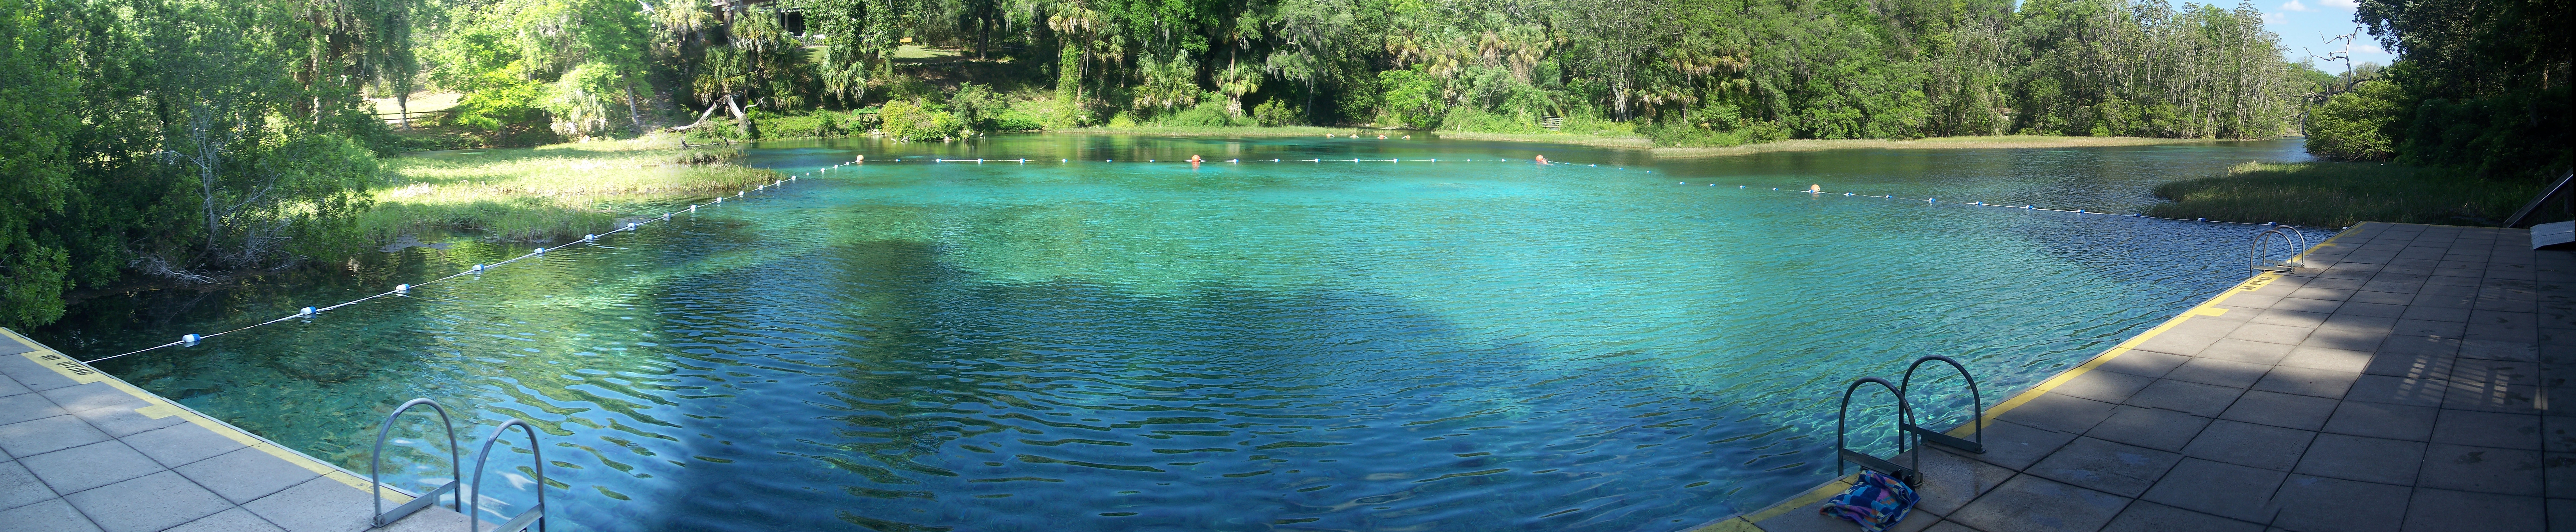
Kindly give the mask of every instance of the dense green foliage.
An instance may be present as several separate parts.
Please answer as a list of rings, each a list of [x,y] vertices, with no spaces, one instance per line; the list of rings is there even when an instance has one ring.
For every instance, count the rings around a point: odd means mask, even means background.
[[[378,151],[390,145],[386,127],[361,108],[360,85],[384,76],[407,76],[409,5],[402,2],[119,0],[80,2],[0,0],[0,172],[0,192],[11,200],[0,212],[1,325],[51,322],[61,311],[60,293],[75,286],[112,283],[128,272],[201,283],[333,257],[360,240],[353,221],[370,203],[366,185],[378,175]]]
[[[2357,160],[2393,160],[2397,163],[2462,169],[2490,179],[2537,180],[2555,177],[2576,164],[2569,134],[2571,53],[2568,43],[2576,24],[2570,3],[2556,0],[2362,0],[2356,17],[2385,48],[2399,53],[2399,61],[2384,71],[2385,85],[2365,83],[2329,101],[2323,114],[2333,114],[2333,126],[2312,131],[2311,151],[2321,157]]]

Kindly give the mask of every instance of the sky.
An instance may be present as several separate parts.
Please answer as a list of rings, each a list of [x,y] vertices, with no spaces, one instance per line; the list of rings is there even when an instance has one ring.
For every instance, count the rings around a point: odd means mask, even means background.
[[[2267,28],[2280,35],[2285,58],[2294,62],[2316,55],[2327,56],[2346,49],[2342,41],[2328,42],[2324,39],[2358,31],[2352,20],[2355,7],[2354,0],[2256,0],[2263,13]],[[2379,49],[2375,39],[2364,31],[2352,40],[2349,50],[2353,65],[2371,62],[2386,65],[2394,61],[2394,54]],[[2342,62],[2317,60],[2316,65],[2320,70],[2339,74],[2344,70]]]

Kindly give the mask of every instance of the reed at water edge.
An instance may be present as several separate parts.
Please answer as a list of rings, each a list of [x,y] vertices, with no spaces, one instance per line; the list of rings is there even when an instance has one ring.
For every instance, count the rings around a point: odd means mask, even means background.
[[[2498,225],[2538,193],[2545,183],[2487,179],[2456,171],[2376,163],[2336,162],[2268,163],[2250,162],[2232,167],[2227,175],[2173,182],[2158,186],[2152,193],[2170,202],[2149,206],[2147,215],[2172,218],[2195,218],[2252,223],[2273,222],[2324,227],[2346,227],[2362,221],[2487,226]]]

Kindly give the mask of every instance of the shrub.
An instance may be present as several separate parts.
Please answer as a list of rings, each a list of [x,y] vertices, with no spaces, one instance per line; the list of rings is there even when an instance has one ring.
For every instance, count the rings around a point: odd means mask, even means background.
[[[951,113],[929,110],[910,102],[898,101],[884,105],[878,113],[883,123],[882,130],[888,138],[902,141],[948,139],[957,133],[959,127]]]
[[[1224,127],[1232,125],[1232,121],[1225,111],[1223,102],[1219,99],[1205,99],[1197,105],[1173,114],[1160,121],[1160,125],[1171,127]]]
[[[1279,98],[1273,98],[1253,109],[1252,117],[1257,125],[1268,127],[1277,127],[1299,125],[1302,121],[1299,113],[1288,106]]]
[[[2387,129],[2399,114],[2399,89],[2393,84],[2383,81],[2368,81],[2359,84],[2352,90],[2333,96],[2323,105],[2312,110],[2308,119],[2306,148],[2309,153],[2321,158],[2337,160],[2386,160],[2394,154]]]

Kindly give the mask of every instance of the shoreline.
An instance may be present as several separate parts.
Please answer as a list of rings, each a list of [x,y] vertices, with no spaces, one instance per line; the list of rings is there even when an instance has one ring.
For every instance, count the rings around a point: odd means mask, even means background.
[[[1438,139],[1539,143],[1646,151],[1653,158],[1697,158],[1748,155],[1763,153],[1860,149],[2009,149],[2137,146],[2236,141],[2265,139],[2198,139],[2135,137],[2078,137],[2022,135],[1933,137],[1907,140],[1871,139],[1800,139],[1721,147],[1656,147],[1649,138],[1628,136],[1600,136],[1554,133],[1503,133],[1421,130],[1387,130],[1359,127],[1286,126],[1282,127],[1230,126],[1196,128],[1174,127],[1098,127],[1045,131],[1041,133],[1123,134],[1186,137],[1225,136],[1256,137],[1291,137],[1376,131],[1390,134],[1417,135]]]

